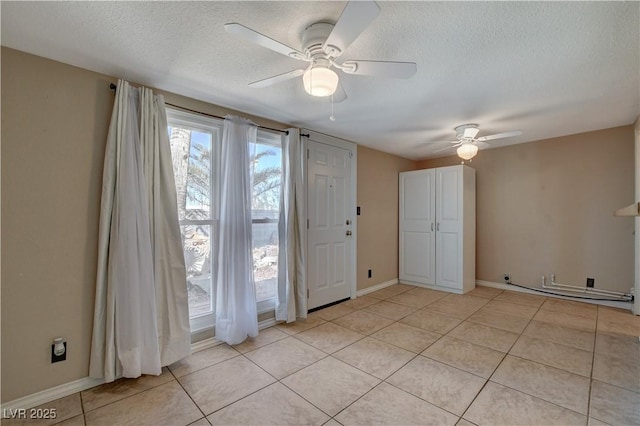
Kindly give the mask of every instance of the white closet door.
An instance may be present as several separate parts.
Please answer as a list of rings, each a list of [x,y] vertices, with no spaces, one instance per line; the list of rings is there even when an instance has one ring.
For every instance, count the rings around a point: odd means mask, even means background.
[[[458,166],[436,168],[436,230],[436,245],[437,249],[436,256],[436,285],[457,289],[462,289],[462,224],[463,203],[462,180],[462,168]]]
[[[400,234],[399,238],[400,252],[399,279],[406,281],[434,285],[436,281],[435,270],[436,248],[435,231],[435,170],[420,170],[420,171],[400,173],[399,192],[400,203],[399,220]]]

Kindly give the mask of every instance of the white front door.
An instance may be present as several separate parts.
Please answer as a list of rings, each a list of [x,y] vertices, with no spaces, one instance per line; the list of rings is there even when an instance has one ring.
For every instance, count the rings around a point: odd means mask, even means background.
[[[351,176],[352,160],[352,151],[326,144],[310,140],[307,145],[308,151],[307,171],[308,185],[307,201],[308,205],[308,267],[307,272],[308,296],[308,310],[350,297],[352,286],[352,246],[355,242],[352,235],[355,209],[353,200]]]

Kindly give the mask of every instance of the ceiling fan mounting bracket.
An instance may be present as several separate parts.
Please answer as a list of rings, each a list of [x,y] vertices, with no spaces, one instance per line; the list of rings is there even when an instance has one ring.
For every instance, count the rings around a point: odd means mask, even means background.
[[[479,131],[479,127],[478,124],[472,123],[460,125],[454,128],[456,132],[456,137],[459,142],[474,142],[475,138]]]
[[[302,45],[303,51],[313,54],[317,54],[319,50],[324,54],[327,54],[324,50],[324,44],[334,27],[334,24],[326,22],[317,22],[306,27],[302,35]]]
[[[325,52],[328,57],[332,58],[336,58],[341,55],[342,51],[338,47],[331,45],[326,45],[324,49]]]

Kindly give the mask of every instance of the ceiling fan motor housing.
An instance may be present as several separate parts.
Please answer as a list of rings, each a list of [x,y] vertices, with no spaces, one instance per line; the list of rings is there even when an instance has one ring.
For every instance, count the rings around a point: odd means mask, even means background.
[[[459,141],[473,141],[478,133],[479,132],[479,128],[478,124],[470,123],[472,124],[466,124],[455,127],[456,136]]]
[[[336,57],[342,52],[336,46],[327,46],[326,51],[323,46],[334,28],[334,24],[323,22],[319,22],[309,25],[304,31],[302,37],[302,44],[304,52],[311,58],[316,59],[325,59],[328,57]]]

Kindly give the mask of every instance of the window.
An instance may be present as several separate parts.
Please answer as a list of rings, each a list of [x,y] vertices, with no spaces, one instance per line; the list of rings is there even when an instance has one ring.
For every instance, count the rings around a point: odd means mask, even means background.
[[[210,327],[213,323],[215,304],[214,272],[217,255],[215,243],[218,224],[216,214],[218,195],[216,164],[222,132],[222,120],[176,110],[168,109],[168,128],[176,187],[179,217],[186,265],[190,318],[192,333]],[[252,194],[252,225],[254,272],[258,313],[273,309],[277,283],[278,247],[278,227],[281,173],[281,135],[259,129],[257,141],[249,145]]]
[[[282,160],[281,140],[280,135],[259,131],[256,143],[250,144],[250,171],[252,190],[252,237],[254,269],[254,275],[256,286],[256,297],[259,304],[259,311],[264,311],[272,308],[277,286],[278,248],[278,227],[280,196],[280,188],[282,172],[281,164]]]

